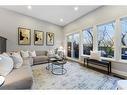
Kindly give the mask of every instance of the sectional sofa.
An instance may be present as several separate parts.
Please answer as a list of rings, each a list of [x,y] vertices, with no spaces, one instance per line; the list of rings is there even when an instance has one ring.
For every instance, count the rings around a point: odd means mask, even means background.
[[[25,59],[24,58],[23,63],[21,67],[17,69],[13,69],[5,78],[5,82],[4,83],[0,88],[0,89],[5,90],[9,90],[24,89],[31,89],[31,87],[33,83],[33,78],[32,71],[29,61],[30,63],[29,59]]]
[[[4,83],[0,88],[1,89],[5,90],[9,90],[24,89],[31,89],[33,82],[32,68],[30,67],[32,66],[43,63],[47,63],[48,62],[48,58],[47,51],[34,51],[36,52],[36,56],[34,57],[23,58],[23,63],[21,67],[17,69],[13,69],[5,78],[5,82]]]

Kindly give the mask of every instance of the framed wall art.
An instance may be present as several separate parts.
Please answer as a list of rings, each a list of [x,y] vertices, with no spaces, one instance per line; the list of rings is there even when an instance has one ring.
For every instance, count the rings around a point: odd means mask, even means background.
[[[21,45],[30,45],[31,43],[31,29],[23,28],[19,27],[18,30],[18,44]]]
[[[50,32],[46,32],[46,45],[51,46],[55,45],[54,44],[54,33]]]
[[[44,45],[44,32],[43,31],[35,30],[34,31],[34,45]]]

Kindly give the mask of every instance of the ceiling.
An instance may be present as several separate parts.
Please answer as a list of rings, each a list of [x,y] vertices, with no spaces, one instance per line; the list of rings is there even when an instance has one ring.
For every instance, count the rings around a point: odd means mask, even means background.
[[[28,9],[28,6],[18,6],[14,5],[16,6],[3,6],[1,7],[12,11],[14,11],[24,15],[30,16],[36,18],[40,20],[46,21],[57,25],[64,26],[68,24],[82,16],[87,14],[92,11],[95,10],[95,9],[101,7],[98,5],[93,5],[89,6],[91,5],[77,6],[71,6],[73,5],[67,6],[47,6],[49,5],[43,6],[45,5],[40,6],[34,5],[30,7],[33,7]],[[77,12],[75,9],[74,11],[74,8],[78,8]],[[64,19],[62,20],[60,22],[60,19]]]

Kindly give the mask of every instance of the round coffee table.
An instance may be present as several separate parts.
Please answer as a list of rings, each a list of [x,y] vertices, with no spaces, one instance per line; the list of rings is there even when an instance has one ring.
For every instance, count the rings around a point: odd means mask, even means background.
[[[66,73],[68,71],[64,68],[64,64],[66,64],[66,61],[55,61],[57,62],[52,62],[52,72],[51,70],[52,74],[57,75],[62,75]]]
[[[5,80],[5,78],[4,77],[0,75],[0,87],[4,84]]]
[[[46,66],[46,69],[49,70],[52,68],[50,66],[52,65],[50,63],[58,61],[59,60],[54,57],[49,57],[48,62],[48,66]]]

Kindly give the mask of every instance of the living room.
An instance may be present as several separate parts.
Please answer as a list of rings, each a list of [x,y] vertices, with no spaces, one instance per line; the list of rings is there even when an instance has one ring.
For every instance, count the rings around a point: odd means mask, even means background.
[[[126,30],[127,22],[127,6],[123,6],[103,5],[63,5],[65,6],[59,5],[53,6],[49,5],[45,6],[41,5],[21,5],[23,6],[15,5],[9,6],[0,6],[0,21],[2,22],[0,25],[0,54],[0,65],[1,63],[0,72],[1,80],[0,89],[9,90],[9,89],[14,90],[18,89],[21,90],[25,89],[34,90],[61,90],[59,89],[66,90],[116,90],[127,89],[126,85],[127,83],[127,68],[126,70],[127,62],[127,34]]]

